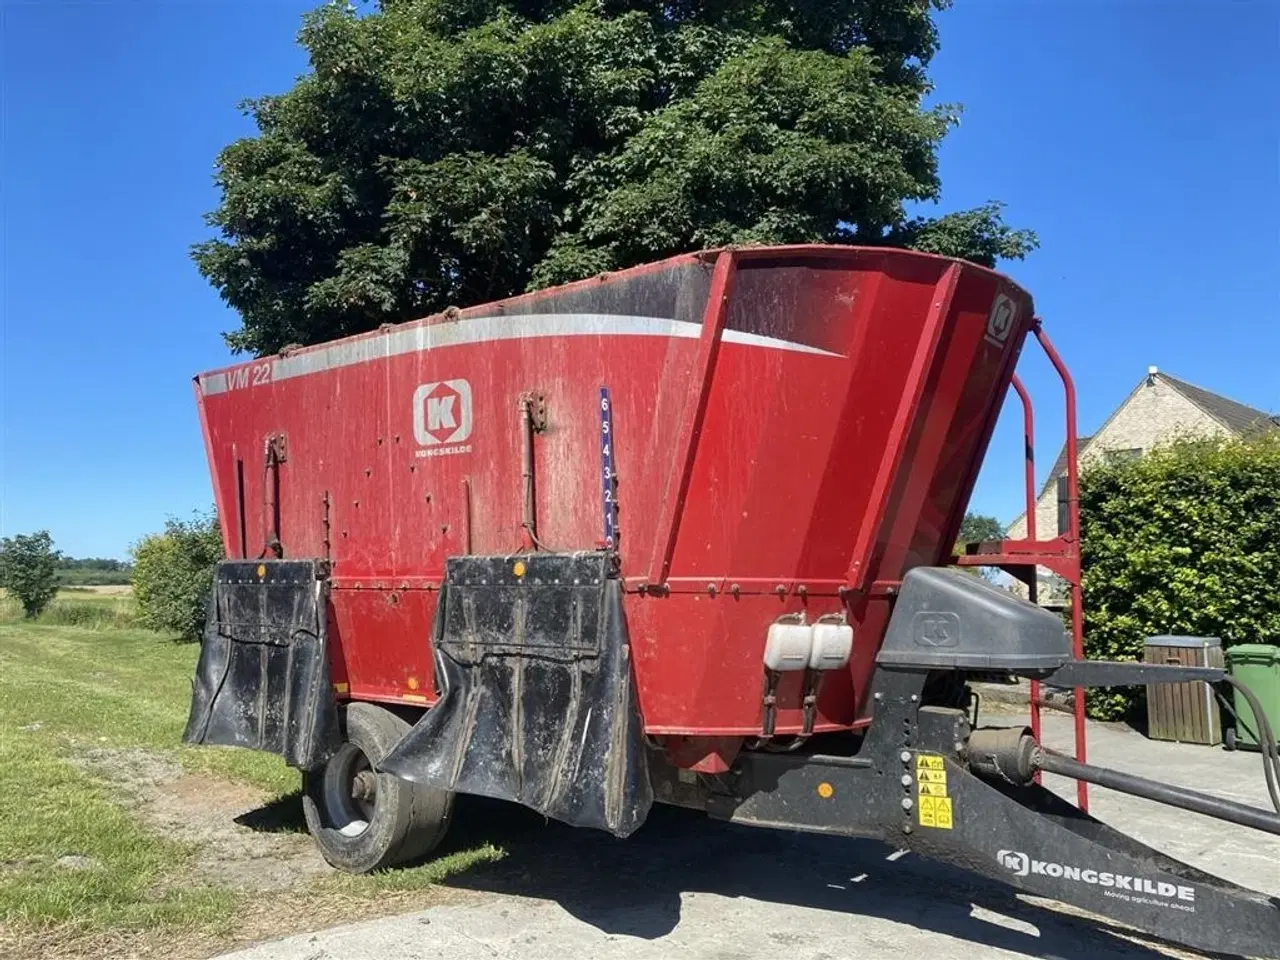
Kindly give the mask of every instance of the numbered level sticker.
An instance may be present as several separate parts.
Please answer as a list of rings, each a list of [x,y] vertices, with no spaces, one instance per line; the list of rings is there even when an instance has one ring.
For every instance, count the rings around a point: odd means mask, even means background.
[[[611,398],[608,388],[601,386],[599,406],[600,412],[601,462],[603,526],[603,540],[606,547],[611,550],[617,548],[619,536],[617,523],[616,478]]]

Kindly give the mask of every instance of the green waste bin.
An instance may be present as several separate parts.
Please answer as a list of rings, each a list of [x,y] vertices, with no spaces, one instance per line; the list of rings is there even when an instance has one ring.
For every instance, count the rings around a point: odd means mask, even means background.
[[[1226,649],[1225,656],[1230,674],[1254,693],[1269,721],[1273,732],[1280,736],[1280,646],[1268,644],[1242,644]],[[1237,717],[1235,736],[1227,739],[1227,746],[1258,747],[1257,727],[1251,708],[1239,691],[1234,690],[1234,707]]]

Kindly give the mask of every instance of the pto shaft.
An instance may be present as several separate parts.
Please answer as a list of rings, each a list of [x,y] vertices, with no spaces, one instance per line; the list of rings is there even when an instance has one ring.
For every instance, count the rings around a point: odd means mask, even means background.
[[[1023,785],[1030,783],[1037,770],[1056,774],[1274,834],[1280,836],[1280,815],[1254,807],[1196,791],[1085,763],[1048,751],[1037,745],[1026,729],[979,729],[971,735],[967,751],[970,767],[976,773],[987,778]]]

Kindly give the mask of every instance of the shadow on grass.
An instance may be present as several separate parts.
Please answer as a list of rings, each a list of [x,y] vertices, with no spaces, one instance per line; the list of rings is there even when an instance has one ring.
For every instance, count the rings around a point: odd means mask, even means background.
[[[264,805],[234,818],[234,822],[239,825],[261,833],[305,833],[307,829],[303,809],[301,791],[295,791],[280,796]]]

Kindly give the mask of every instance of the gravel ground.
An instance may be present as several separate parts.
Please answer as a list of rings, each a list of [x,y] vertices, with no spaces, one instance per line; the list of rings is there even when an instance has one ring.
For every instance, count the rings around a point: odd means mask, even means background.
[[[409,914],[277,941],[225,956],[230,960],[473,960],[682,958],[688,960],[888,960],[894,958],[1052,957],[1067,960],[1196,956],[1122,938],[1106,924],[1027,901],[997,885],[870,841],[821,838],[720,825],[688,812],[657,808],[644,828],[627,842],[544,822],[526,811],[466,797],[459,816],[460,843],[488,837],[510,851],[506,860],[465,873],[451,882],[469,893],[448,904]],[[1093,790],[1093,812],[1139,839],[1237,882],[1280,896],[1280,839],[1097,789]],[[1091,760],[1261,805],[1265,797],[1258,756],[1148,741],[1125,727],[1093,724],[1090,730]],[[1051,746],[1070,746],[1070,717],[1047,716],[1044,735]],[[1074,784],[1050,782],[1049,786],[1074,795]],[[1019,722],[1009,712],[993,722]]]

